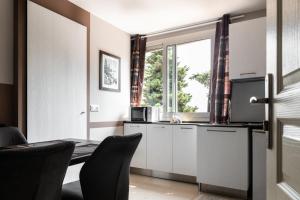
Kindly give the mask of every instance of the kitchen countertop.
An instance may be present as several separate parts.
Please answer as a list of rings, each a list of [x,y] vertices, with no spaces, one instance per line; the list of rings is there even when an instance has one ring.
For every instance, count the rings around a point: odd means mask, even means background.
[[[263,129],[263,123],[238,123],[220,124],[211,124],[207,122],[185,122],[185,121],[179,124],[171,123],[167,121],[151,122],[138,122],[128,121],[124,121],[124,123],[132,123],[149,124],[156,124],[173,125],[193,125],[207,127],[229,127],[244,128],[259,129]]]

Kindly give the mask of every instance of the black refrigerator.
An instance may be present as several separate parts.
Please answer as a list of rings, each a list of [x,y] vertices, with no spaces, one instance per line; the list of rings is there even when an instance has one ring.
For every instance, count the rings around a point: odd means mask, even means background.
[[[265,97],[265,80],[263,76],[262,78],[242,79],[232,81],[231,113],[231,122],[250,123],[262,123],[265,117],[265,104],[250,104],[250,98],[254,96],[258,98],[261,98]],[[251,178],[252,186],[252,200],[266,200],[266,149],[267,144],[266,135],[265,131],[259,130],[252,130],[250,147],[249,151],[251,160],[250,161],[250,165],[252,180]]]

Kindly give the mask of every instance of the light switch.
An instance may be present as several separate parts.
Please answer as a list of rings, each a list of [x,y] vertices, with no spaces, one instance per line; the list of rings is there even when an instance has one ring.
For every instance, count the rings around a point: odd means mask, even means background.
[[[90,105],[90,111],[93,112],[99,112],[100,106],[98,105],[92,104],[94,105]]]

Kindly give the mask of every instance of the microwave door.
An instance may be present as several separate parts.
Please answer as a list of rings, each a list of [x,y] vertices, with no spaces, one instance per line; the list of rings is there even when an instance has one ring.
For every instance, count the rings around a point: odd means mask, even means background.
[[[142,114],[141,110],[139,110],[135,108],[135,109],[132,110],[132,121],[141,121],[141,112]]]
[[[146,113],[146,108],[136,108],[132,109],[132,121],[138,121],[142,122],[146,121],[146,116],[147,118]]]

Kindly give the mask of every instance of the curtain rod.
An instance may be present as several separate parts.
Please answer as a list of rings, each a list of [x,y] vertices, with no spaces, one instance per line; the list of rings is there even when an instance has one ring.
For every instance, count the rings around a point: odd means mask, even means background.
[[[197,23],[192,24],[184,26],[181,26],[173,28],[167,29],[160,31],[149,33],[144,36],[141,37],[143,38],[148,38],[156,36],[165,34],[170,33],[186,30],[194,28],[206,26],[212,24],[214,24],[221,21],[221,19],[217,19],[209,21],[208,21]],[[245,17],[245,15],[237,15],[239,16],[234,16],[229,19],[233,20],[239,19]]]

